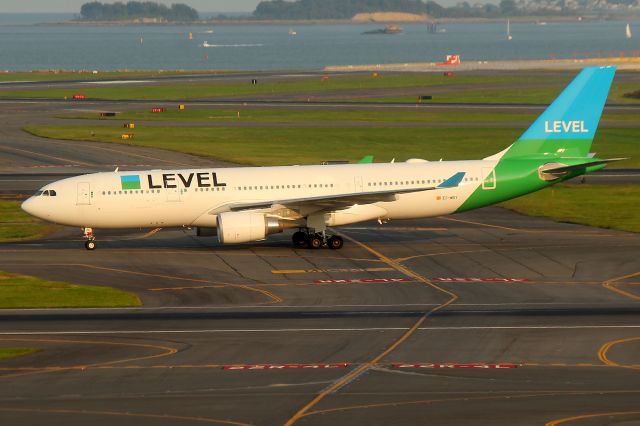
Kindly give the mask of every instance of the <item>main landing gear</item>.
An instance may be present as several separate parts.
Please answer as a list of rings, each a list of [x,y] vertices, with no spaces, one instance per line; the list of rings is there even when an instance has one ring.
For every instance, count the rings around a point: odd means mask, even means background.
[[[307,227],[293,233],[292,240],[294,247],[299,248],[303,248],[318,249],[324,246],[334,250],[341,249],[344,244],[342,237],[335,235],[329,236],[324,232],[311,232]]]
[[[83,228],[84,236],[86,239],[85,244],[85,248],[88,250],[95,250],[96,246],[95,236],[94,236],[92,228]]]

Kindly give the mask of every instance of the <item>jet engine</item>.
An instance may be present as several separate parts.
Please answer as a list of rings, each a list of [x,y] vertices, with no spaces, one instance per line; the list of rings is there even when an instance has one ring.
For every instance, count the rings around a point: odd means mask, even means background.
[[[268,235],[282,232],[285,226],[282,220],[274,217],[269,217],[262,213],[244,212],[226,212],[220,214],[217,219],[218,231],[218,238],[221,244],[234,244],[262,240]]]

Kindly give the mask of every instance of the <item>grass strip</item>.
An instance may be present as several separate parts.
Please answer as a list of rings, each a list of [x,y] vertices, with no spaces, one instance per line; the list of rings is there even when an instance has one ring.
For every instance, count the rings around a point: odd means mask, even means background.
[[[557,221],[634,232],[640,232],[640,216],[638,208],[640,204],[640,186],[631,184],[602,185],[579,184],[575,185],[566,184],[554,186],[501,204],[505,208],[530,216],[547,217]]]
[[[269,128],[254,127],[234,128],[145,127],[134,129],[134,138],[125,141],[121,140],[122,128],[115,127],[95,126],[48,126],[26,127],[26,131],[38,136],[56,139],[121,143],[164,149],[211,157],[239,164],[262,165],[318,164],[322,161],[340,159],[355,161],[366,155],[374,155],[377,162],[385,162],[395,159],[400,162],[410,158],[423,158],[429,160],[452,160],[479,159],[500,151],[517,139],[524,130],[519,128],[390,128],[386,127],[362,128]],[[600,129],[592,149],[602,158],[621,157],[633,157],[629,160],[613,163],[617,167],[640,167],[637,142],[640,138],[640,128]]]
[[[464,90],[457,90],[453,87],[449,90],[441,91],[433,94],[432,102],[443,103],[472,103],[505,104],[531,104],[546,105],[551,103],[561,92],[564,86],[560,84],[553,87],[523,87],[516,90],[503,89],[494,87],[487,88],[471,87]],[[638,83],[618,83],[614,81],[607,100],[608,104],[640,104],[640,99],[625,97],[624,95],[638,88]],[[374,95],[358,101],[383,102],[416,103],[418,99],[414,96],[378,96]],[[428,104],[430,100],[422,102]]]
[[[402,111],[304,109],[282,109],[238,107],[233,109],[211,109],[189,108],[182,110],[171,108],[162,113],[154,113],[149,110],[126,111],[117,114],[113,117],[102,117],[100,112],[72,112],[59,115],[57,118],[68,119],[75,119],[136,122],[142,121],[155,122],[193,122],[232,123],[309,123],[317,125],[348,122],[357,123],[369,123],[373,125],[381,123],[455,123],[462,126],[466,123],[489,127],[509,124],[524,129],[537,118],[538,113],[504,112],[481,112],[473,111],[465,112],[463,121],[460,112],[442,112],[425,109]],[[618,123],[628,126],[631,122],[640,127],[637,114],[622,113],[609,111],[603,114],[602,122],[614,127]]]
[[[327,93],[339,93],[345,91],[409,88],[424,88],[446,86],[455,91],[466,91],[470,85],[514,85],[525,87],[530,84],[550,84],[557,86],[556,93],[569,81],[569,77],[549,75],[507,75],[497,76],[475,75],[460,75],[453,79],[445,77],[440,74],[390,74],[375,78],[369,75],[334,76],[326,81],[318,77],[308,78],[258,80],[258,84],[251,84],[251,78],[247,77],[247,81],[242,83],[237,82],[173,83],[138,85],[112,85],[108,87],[88,87],[81,90],[65,88],[17,90],[7,90],[0,92],[0,97],[21,98],[69,98],[78,92],[90,99],[121,100],[140,99],[167,100],[199,99],[255,95],[269,95],[294,93],[298,96],[302,94]],[[518,93],[519,91],[507,90],[506,93]]]
[[[20,206],[21,202],[13,201],[0,200],[0,242],[34,239],[38,239],[50,234],[59,229],[59,226],[47,223],[31,216],[21,210]]]
[[[73,119],[97,119],[117,121],[148,121],[197,122],[235,122],[240,123],[263,122],[295,123],[306,122],[324,123],[347,122],[359,122],[368,123],[375,122],[460,122],[460,113],[452,112],[436,112],[428,110],[394,111],[349,110],[301,109],[294,109],[246,108],[241,107],[233,109],[188,109],[181,111],[176,108],[167,110],[163,113],[154,113],[149,110],[137,111],[130,111],[119,113],[114,117],[101,117],[99,112],[74,112],[61,115],[58,118]],[[465,115],[464,122],[482,123],[503,122],[531,122],[536,118],[536,114],[520,113],[495,113],[473,112]],[[637,115],[629,115],[629,120],[637,120]]]
[[[0,348],[0,360],[5,360],[15,358],[37,352],[39,350],[34,348]]]
[[[78,285],[61,282],[44,280],[36,277],[0,272],[0,308],[7,309],[38,308],[82,308],[105,307],[123,307],[140,306],[141,302],[136,295],[113,288],[100,286]]]

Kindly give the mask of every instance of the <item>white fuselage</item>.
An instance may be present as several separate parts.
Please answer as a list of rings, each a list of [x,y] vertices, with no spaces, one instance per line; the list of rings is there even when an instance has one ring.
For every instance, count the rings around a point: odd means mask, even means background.
[[[111,228],[177,227],[185,226],[216,227],[218,214],[229,211],[231,205],[313,197],[321,197],[386,190],[406,190],[433,187],[458,172],[466,172],[463,181],[455,188],[422,191],[396,195],[395,200],[354,206],[326,212],[326,225],[334,226],[374,219],[405,219],[438,216],[454,212],[483,181],[483,177],[495,167],[497,161],[489,160],[472,161],[385,163],[306,166],[254,167],[211,169],[161,170],[126,172],[107,172],[74,177],[55,182],[44,187],[42,191],[53,190],[56,195],[31,197],[22,207],[31,214],[55,223],[82,227]],[[269,214],[285,218],[304,216],[304,212],[294,213],[283,209]],[[138,176],[139,180],[128,187],[122,182],[122,177]]]

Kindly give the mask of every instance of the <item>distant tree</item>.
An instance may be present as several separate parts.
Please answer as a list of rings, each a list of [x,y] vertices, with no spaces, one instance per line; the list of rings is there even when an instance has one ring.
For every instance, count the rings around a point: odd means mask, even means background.
[[[430,16],[437,18],[442,16],[445,8],[443,7],[439,4],[434,1],[429,1],[426,3],[426,7],[425,9],[427,14]]]
[[[483,5],[483,9],[484,13],[485,14],[489,16],[493,15],[497,15],[500,11],[499,7],[493,4],[489,3]]]
[[[299,0],[293,1],[271,0],[269,1],[261,1],[254,12],[254,16],[265,19],[348,19],[358,13],[367,12],[388,11],[414,13],[426,13],[427,5],[421,0]]]
[[[517,5],[515,1],[513,0],[501,0],[499,7],[502,14],[505,15],[513,15],[517,13],[518,11]]]
[[[199,19],[198,13],[195,9],[183,4],[171,4],[170,14],[171,20],[178,21],[193,21]]]
[[[448,17],[489,17],[519,15],[526,9],[527,2],[534,2],[539,0],[501,0],[499,7],[490,3],[471,5],[467,0],[461,0],[457,5],[445,8],[433,0],[288,0],[263,0],[257,6],[253,14],[255,18],[262,19],[288,20],[299,19],[349,19],[358,13],[367,12],[383,12],[387,11],[426,14],[433,18]],[[640,1],[640,0],[607,0],[625,4]],[[537,8],[534,13],[539,14],[549,14],[543,8]],[[579,2],[586,2],[591,0],[575,0]]]
[[[99,2],[95,1],[90,3],[86,3],[82,5],[80,13],[83,19],[91,20],[95,20],[100,19],[102,12],[103,5]]]
[[[83,20],[89,20],[97,21],[114,20],[119,20],[146,17],[153,18],[163,18],[169,21],[191,21],[199,19],[198,11],[184,4],[172,4],[170,9],[166,5],[148,1],[144,2],[130,1],[128,3],[118,2],[111,4],[104,4],[95,0],[94,2],[82,4],[80,13]]]

